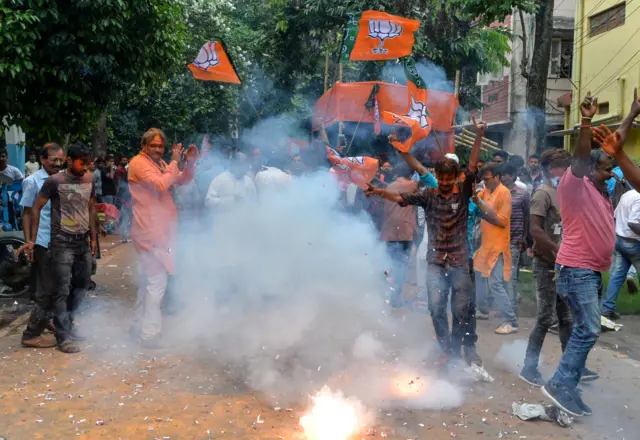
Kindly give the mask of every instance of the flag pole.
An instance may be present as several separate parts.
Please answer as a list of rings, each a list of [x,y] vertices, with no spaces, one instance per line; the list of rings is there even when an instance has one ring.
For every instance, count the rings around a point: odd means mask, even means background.
[[[242,91],[246,100],[248,101],[251,107],[260,120],[262,120],[262,116],[260,114],[257,110],[250,98],[245,88],[242,88]]]

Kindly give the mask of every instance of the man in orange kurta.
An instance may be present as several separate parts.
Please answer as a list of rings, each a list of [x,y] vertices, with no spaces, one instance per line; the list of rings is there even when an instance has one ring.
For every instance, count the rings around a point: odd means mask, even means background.
[[[511,278],[510,223],[512,204],[510,191],[500,182],[501,174],[499,165],[491,163],[482,168],[482,178],[486,187],[477,197],[477,204],[482,216],[481,226],[482,244],[474,255],[474,269],[477,273],[475,278],[481,281],[477,285],[477,301],[480,312],[488,311],[487,298],[487,287],[493,298],[494,304],[503,316],[504,321],[495,331],[499,334],[508,334],[517,332],[518,326],[514,306],[507,292],[506,284]]]
[[[134,320],[131,330],[133,336],[140,337],[142,346],[148,348],[160,347],[159,341],[161,329],[161,305],[166,289],[169,275],[174,273],[173,255],[174,239],[177,227],[177,210],[170,191],[172,186],[186,184],[193,178],[197,156],[196,146],[190,146],[186,153],[187,163],[183,172],[179,170],[178,165],[183,153],[182,145],[173,145],[170,165],[162,160],[166,143],[166,137],[162,131],[157,129],[150,129],[144,135],[142,141],[142,152],[133,158],[128,169],[129,186],[133,204],[133,221],[131,235],[134,245],[139,257],[140,277]]]

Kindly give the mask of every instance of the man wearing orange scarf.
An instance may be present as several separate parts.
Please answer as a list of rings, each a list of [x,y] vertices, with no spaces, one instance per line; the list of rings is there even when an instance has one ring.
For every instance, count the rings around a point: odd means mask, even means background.
[[[131,330],[132,336],[140,339],[143,348],[159,348],[161,328],[161,305],[167,286],[168,276],[174,273],[173,256],[174,239],[177,225],[177,210],[170,191],[173,185],[184,185],[193,179],[198,152],[194,145],[189,146],[186,153],[186,166],[182,172],[177,168],[183,154],[182,144],[173,145],[171,161],[169,165],[162,159],[167,141],[165,134],[161,130],[152,128],[142,136],[142,152],[133,158],[128,169],[129,186],[133,204],[133,219],[131,236],[139,257],[140,277],[134,320]]]

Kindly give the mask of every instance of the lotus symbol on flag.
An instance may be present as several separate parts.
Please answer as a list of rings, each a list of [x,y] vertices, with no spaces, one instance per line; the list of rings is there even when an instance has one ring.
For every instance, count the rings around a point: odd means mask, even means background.
[[[409,110],[407,114],[403,115],[411,119],[418,121],[420,125],[423,129],[429,126],[427,110],[426,104],[419,101],[415,101],[414,97],[411,95],[411,104]]]
[[[206,71],[210,68],[214,67],[220,64],[219,60],[216,46],[217,42],[209,42],[202,47],[196,59],[193,64],[197,67],[201,69]]]
[[[403,30],[401,25],[394,23],[389,20],[377,20],[371,19],[368,21],[369,27],[369,31],[368,36],[372,38],[376,38],[380,40],[380,44],[379,47],[372,49],[372,53],[377,54],[383,54],[388,53],[388,49],[383,48],[385,39],[397,37],[401,35]]]

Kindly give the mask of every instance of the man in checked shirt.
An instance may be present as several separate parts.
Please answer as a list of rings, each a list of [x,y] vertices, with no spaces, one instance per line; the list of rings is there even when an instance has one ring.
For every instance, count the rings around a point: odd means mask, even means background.
[[[467,221],[469,204],[473,191],[477,163],[480,151],[480,146],[486,125],[481,122],[476,124],[476,137],[463,182],[460,178],[460,164],[453,159],[445,157],[436,164],[435,171],[438,184],[437,188],[428,188],[421,192],[412,194],[392,192],[369,185],[365,191],[366,196],[375,196],[400,204],[401,206],[414,205],[422,207],[425,211],[429,240],[429,246],[427,256],[428,302],[438,342],[445,355],[453,359],[460,357],[461,349],[464,343],[464,356],[467,363],[482,364],[476,352],[475,315],[475,301],[471,284],[469,262],[469,247],[467,233]],[[452,308],[453,321],[451,332],[448,325],[447,306],[450,289],[455,299],[455,304]]]

